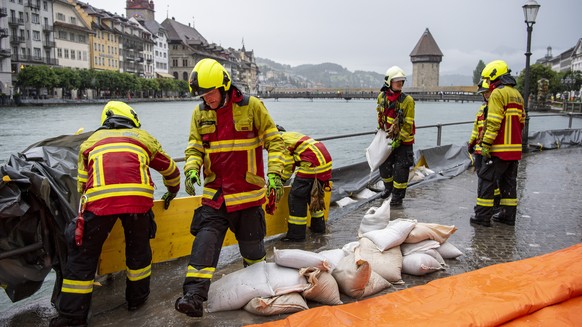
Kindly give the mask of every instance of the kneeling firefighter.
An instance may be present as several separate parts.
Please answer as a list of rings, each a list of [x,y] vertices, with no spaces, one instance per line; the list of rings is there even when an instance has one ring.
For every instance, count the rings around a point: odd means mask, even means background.
[[[295,173],[288,199],[289,214],[287,235],[281,240],[289,242],[300,242],[305,240],[306,236],[307,212],[308,206],[311,214],[311,232],[316,233],[325,233],[326,228],[324,217],[325,206],[324,201],[324,190],[331,191],[329,181],[331,180],[332,162],[331,156],[323,143],[319,142],[308,136],[297,132],[287,132],[282,126],[276,125],[285,142],[284,160],[285,167],[281,178],[286,182]]]
[[[152,254],[149,241],[155,236],[155,222],[152,210],[153,204],[154,186],[149,168],[153,168],[162,174],[164,183],[168,191],[163,197],[166,210],[180,189],[180,173],[174,161],[165,153],[157,140],[142,128],[135,110],[124,102],[110,101],[104,107],[101,119],[102,126],[80,145],[78,168],[78,191],[82,193],[79,216],[66,227],[65,234],[68,250],[68,258],[64,272],[61,292],[58,296],[56,305],[59,316],[50,321],[50,326],[86,326],[90,309],[95,275],[103,244],[117,220],[121,220],[125,234],[126,274],[126,288],[125,295],[129,312],[135,310],[144,304],[149,295]]]

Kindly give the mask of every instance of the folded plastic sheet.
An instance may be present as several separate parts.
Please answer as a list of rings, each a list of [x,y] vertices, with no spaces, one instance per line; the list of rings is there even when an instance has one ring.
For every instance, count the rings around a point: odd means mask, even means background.
[[[540,256],[518,261],[494,265],[470,272],[436,280],[427,284],[344,305],[318,307],[290,315],[285,319],[252,326],[274,327],[323,326],[337,327],[342,326],[494,326],[505,324],[509,326],[538,326],[532,322],[552,322],[546,326],[580,326],[580,309],[582,288],[582,243],[568,248]]]

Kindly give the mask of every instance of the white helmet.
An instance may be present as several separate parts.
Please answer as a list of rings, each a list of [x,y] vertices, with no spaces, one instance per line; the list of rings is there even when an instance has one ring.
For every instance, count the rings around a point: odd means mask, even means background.
[[[393,67],[388,68],[385,74],[385,86],[390,87],[391,82],[394,81],[404,81],[406,80],[406,76],[404,72],[400,67],[396,66],[391,66]]]

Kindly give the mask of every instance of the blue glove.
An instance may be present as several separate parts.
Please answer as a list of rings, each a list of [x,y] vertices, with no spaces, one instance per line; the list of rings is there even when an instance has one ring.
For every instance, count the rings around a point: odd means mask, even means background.
[[[280,176],[276,174],[272,173],[270,173],[266,176],[268,177],[267,194],[270,194],[271,190],[275,191],[276,198],[276,202],[280,202],[278,201],[283,197],[284,193],[283,187],[283,183]]]
[[[164,201],[164,209],[168,209],[169,206],[171,201],[176,197],[177,193],[175,193],[168,191],[163,195],[161,199]]]
[[[400,139],[395,139],[391,144],[391,146],[393,150],[400,146],[401,142]]]
[[[186,191],[188,194],[193,196],[196,195],[194,184],[195,182],[199,187],[201,184],[199,176],[199,171],[195,169],[193,169],[185,172],[186,177],[185,182]]]

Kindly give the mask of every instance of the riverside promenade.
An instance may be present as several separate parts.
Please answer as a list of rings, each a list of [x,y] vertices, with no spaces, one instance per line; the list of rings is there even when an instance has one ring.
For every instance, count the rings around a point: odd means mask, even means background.
[[[379,294],[384,294],[424,284],[436,279],[464,273],[499,263],[509,262],[532,257],[566,248],[582,242],[582,220],[580,199],[582,191],[582,167],[579,162],[582,157],[582,147],[573,147],[525,154],[520,164],[518,176],[518,211],[516,225],[512,227],[495,223],[490,228],[479,226],[472,227],[469,223],[476,197],[477,178],[472,168],[451,179],[437,180],[412,186],[408,191],[402,207],[391,209],[391,219],[406,218],[427,222],[456,226],[458,230],[448,240],[462,251],[463,255],[453,260],[446,260],[448,268],[420,277],[403,274],[405,284],[392,286]],[[124,305],[125,276],[119,273],[112,278],[99,280],[103,286],[95,288],[90,326],[241,326],[281,319],[288,315],[264,317],[251,314],[241,310],[205,314],[204,318],[190,318],[175,311],[174,302],[181,292],[187,257],[153,266],[151,294],[146,306],[135,312],[128,312]],[[272,249],[295,248],[318,251],[340,248],[346,244],[357,240],[357,233],[361,219],[371,206],[379,207],[383,201],[377,195],[369,200],[347,208],[333,208],[328,225],[328,233],[320,236],[308,236],[307,242],[295,244],[281,242],[278,237],[269,241],[267,260],[273,262]],[[50,305],[51,286],[49,282],[43,295],[34,297],[13,305],[10,310],[0,309],[0,326],[47,326],[49,320],[57,313]],[[219,268],[215,276],[220,276],[243,268],[235,246],[224,250]],[[342,302],[347,303],[356,301],[342,294]],[[308,302],[311,308],[319,304]]]

